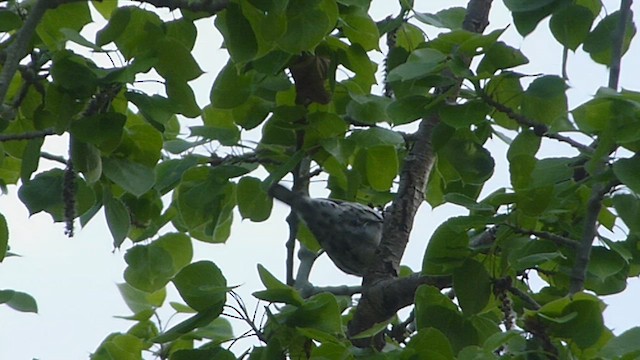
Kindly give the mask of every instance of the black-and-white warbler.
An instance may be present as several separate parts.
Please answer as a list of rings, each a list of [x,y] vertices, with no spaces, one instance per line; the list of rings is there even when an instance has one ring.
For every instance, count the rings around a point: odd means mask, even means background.
[[[289,205],[305,223],[320,245],[337,267],[346,273],[362,277],[375,256],[375,251],[382,238],[383,219],[382,215],[374,209],[362,204],[337,200],[320,198],[314,198],[294,192],[276,183],[271,187],[270,192],[271,196]]]

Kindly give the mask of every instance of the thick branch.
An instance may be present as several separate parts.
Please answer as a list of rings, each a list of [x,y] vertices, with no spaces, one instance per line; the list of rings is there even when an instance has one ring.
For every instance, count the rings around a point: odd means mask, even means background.
[[[26,55],[28,46],[31,40],[36,27],[42,18],[45,12],[50,5],[47,0],[38,0],[31,9],[22,27],[17,33],[13,43],[5,50],[6,58],[0,76],[0,105],[4,104],[10,83],[18,68],[20,60]]]
[[[598,225],[597,220],[602,205],[601,204],[604,194],[608,191],[603,184],[596,184],[592,189],[591,196],[587,204],[587,213],[584,222],[584,229],[579,248],[578,248],[574,265],[572,269],[570,286],[569,290],[570,294],[574,294],[582,290],[584,286],[584,282],[586,278],[587,267],[589,262],[593,241],[597,234],[597,229]]]
[[[419,286],[424,285],[430,285],[442,289],[452,286],[452,278],[448,276],[423,276],[416,274],[412,276],[404,278],[390,278],[380,281],[376,286],[363,288],[363,295],[358,305],[358,311],[365,309],[372,312],[375,317],[381,322],[388,319],[392,316],[399,310],[413,303],[415,297],[415,293]],[[349,324],[350,335],[356,335],[359,333],[354,330],[364,331],[370,328],[373,324],[369,323],[371,317],[367,316],[357,316],[357,312],[353,319]],[[362,345],[369,343],[368,339],[357,340],[357,345]]]
[[[569,291],[571,295],[583,290],[593,242],[597,234],[598,221],[598,216],[601,208],[604,195],[612,187],[599,183],[592,187],[591,195],[587,205],[587,213],[585,218],[583,235],[576,256],[575,263],[572,269],[571,276],[571,281]],[[617,90],[619,78],[622,53],[626,29],[627,20],[630,15],[632,0],[622,0],[621,4],[619,21],[613,41],[612,54],[612,60],[608,87],[613,90]]]
[[[352,336],[367,330],[375,324],[385,321],[403,307],[413,303],[418,283],[411,283],[414,279],[397,279],[399,264],[407,244],[417,210],[424,201],[424,193],[427,179],[435,159],[431,138],[433,129],[439,122],[438,116],[434,115],[423,119],[416,134],[416,141],[407,156],[401,173],[398,191],[395,199],[385,217],[382,240],[376,252],[377,258],[363,279],[363,295],[358,305],[354,317],[348,326],[348,333]],[[492,0],[470,0],[463,26],[466,30],[481,33],[488,24],[488,16]],[[379,348],[384,345],[384,341],[380,335],[373,339],[353,339],[354,345],[362,347],[373,346]],[[439,89],[438,93],[451,93],[446,89]]]
[[[630,17],[632,0],[621,0],[620,17],[613,39],[612,54],[608,87],[617,91],[619,80],[621,60],[628,18]]]

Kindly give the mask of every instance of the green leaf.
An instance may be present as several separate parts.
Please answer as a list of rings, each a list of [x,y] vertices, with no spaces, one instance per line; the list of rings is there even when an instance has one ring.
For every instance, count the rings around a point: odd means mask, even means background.
[[[62,4],[54,9],[49,9],[38,23],[36,30],[37,35],[46,45],[50,50],[58,50],[64,47],[64,43],[67,38],[59,31],[65,27],[79,32],[83,26],[91,22],[91,16],[87,2],[75,2],[73,3]]]
[[[467,11],[464,7],[452,7],[440,11],[434,14],[415,12],[416,19],[426,24],[441,28],[445,28],[453,30],[462,29],[462,24]]]
[[[388,191],[392,185],[394,180],[398,174],[399,164],[398,156],[395,147],[387,145],[375,146],[366,149],[366,174],[368,182],[375,191]]]
[[[533,2],[524,0],[517,0],[513,3],[519,3],[519,8],[527,9],[532,7],[532,10],[526,10],[514,12],[512,13],[513,21],[519,34],[524,37],[533,32],[539,23],[553,12],[563,1],[549,0],[537,1]]]
[[[37,313],[38,311],[37,304],[34,298],[30,295],[25,293],[12,290],[0,290],[0,304],[5,304],[15,310],[22,312],[28,312]]]
[[[174,326],[165,332],[156,337],[151,340],[155,343],[165,343],[176,339],[188,333],[197,328],[209,325],[209,324],[221,314],[223,309],[223,303],[217,303],[219,304],[214,304],[209,308],[196,314]]]
[[[211,340],[215,343],[222,343],[236,338],[233,333],[233,329],[231,323],[225,318],[219,318],[221,317],[215,319],[209,324],[200,328],[193,332],[193,336],[197,338],[203,338]]]
[[[392,124],[397,125],[407,124],[423,117],[426,113],[425,107],[430,103],[429,99],[420,95],[411,95],[400,99],[396,99],[387,106],[386,111]]]
[[[219,268],[213,262],[207,261],[200,261],[191,264],[183,268],[174,278],[173,282],[184,301],[192,308],[198,311],[205,311],[213,307],[217,307],[225,303],[227,290],[228,292],[227,283]]]
[[[288,325],[303,328],[308,328],[321,331],[330,334],[343,334],[341,317],[340,316],[341,310],[334,295],[327,293],[321,293],[308,299],[290,315],[287,321]]]
[[[591,31],[585,40],[583,47],[584,51],[588,53],[595,62],[605,65],[610,66],[612,62],[614,40],[614,36],[617,36],[616,32],[620,17],[620,11],[616,11],[611,13],[599,22],[593,31]],[[632,40],[636,33],[636,28],[631,17],[627,17],[625,36],[623,40],[623,45],[622,54],[624,55],[629,48]]]
[[[257,96],[250,96],[245,102],[231,110],[233,122],[246,130],[250,130],[260,125],[273,109],[273,104]]]
[[[378,49],[378,43],[380,36],[376,25],[365,9],[351,8],[350,11],[341,14],[341,18],[344,23],[342,29],[349,40],[351,44],[358,44],[366,51]]]
[[[14,12],[9,10],[4,9],[0,10],[0,32],[9,32],[13,30],[17,29],[21,27],[23,22],[20,16]]]
[[[174,115],[172,102],[168,99],[157,94],[150,96],[140,92],[127,91],[125,94],[126,99],[134,104],[147,121],[154,125],[159,124],[165,126]]]
[[[385,97],[373,95],[367,95],[356,98],[347,105],[347,116],[355,121],[355,122],[365,124],[374,124],[380,122],[391,122],[386,112],[387,106],[391,103],[391,99]]]
[[[587,270],[587,278],[585,282],[585,288],[593,291],[599,295],[609,295],[621,292],[626,288],[627,282],[627,278],[629,274],[629,267],[627,261],[620,256],[617,252],[600,246],[593,246]]]
[[[520,77],[517,75],[509,72],[505,72],[492,78],[487,85],[485,91],[491,98],[504,105],[512,109],[518,109],[522,101],[523,93],[523,89],[520,83]],[[512,119],[511,119],[504,113],[495,111],[492,115],[497,124],[507,129],[514,130],[518,129],[519,125]]]
[[[375,127],[377,128],[371,128],[364,130],[354,130],[348,139],[352,140],[358,146],[364,148],[369,148],[371,147],[389,145],[399,147],[404,144],[404,138],[397,132],[387,129]]]
[[[558,119],[567,115],[567,100],[566,93],[567,85],[563,79],[557,76],[551,75],[547,75],[538,78],[533,81],[525,92],[522,102],[522,114],[537,123],[549,125]]]
[[[195,95],[192,89],[186,81],[182,80],[177,80],[168,78],[165,83],[166,92],[168,97],[175,106],[174,108],[175,112],[183,115],[189,118],[196,118],[201,114],[201,110],[195,99]]]
[[[624,184],[637,194],[640,194],[640,179],[637,174],[640,174],[640,155],[634,155],[633,157],[629,158],[620,159],[613,164],[613,171],[617,178]]]
[[[337,114],[328,112],[312,112],[307,117],[307,126],[305,130],[304,145],[305,150],[314,148],[319,144],[321,144],[330,139],[342,138],[347,131],[348,127],[347,125]]]
[[[220,141],[221,144],[229,146],[236,144],[240,139],[240,132],[233,119],[233,114],[228,110],[217,109],[209,105],[203,109],[202,116],[205,126],[203,130],[196,127],[192,127],[192,135],[202,136],[208,139],[216,140]],[[194,132],[195,128],[199,131]]]
[[[117,9],[117,2],[92,0],[91,3],[94,8],[101,14],[104,19],[109,20],[114,10]]]
[[[245,74],[239,74],[233,63],[227,63],[227,65],[221,70],[213,84],[210,94],[211,105],[216,108],[223,109],[228,109],[236,107],[246,102],[251,94],[252,81],[251,77]]]
[[[287,20],[287,30],[277,43],[283,50],[294,54],[313,49],[333,28],[337,20],[338,13],[337,4],[331,0],[314,1],[313,5],[296,2],[289,2],[286,14]]]
[[[401,81],[418,80],[433,74],[437,73],[444,68],[445,65],[446,55],[438,50],[430,48],[425,48],[413,51],[406,62],[396,67],[388,73],[387,78],[388,82]]]
[[[28,182],[32,174],[37,170],[40,158],[41,148],[44,142],[44,138],[37,138],[28,140],[22,157],[21,176],[21,182]]]
[[[478,334],[472,323],[463,317],[457,309],[456,305],[436,288],[431,286],[421,286],[416,293],[416,322],[419,334],[420,333],[431,328],[438,330],[447,337],[453,351],[455,353],[466,346],[471,345],[477,345],[479,338]],[[447,354],[447,346],[443,343],[443,347],[439,347],[441,353]]]
[[[528,58],[518,49],[509,46],[502,42],[496,42],[485,52],[484,56],[480,62],[477,69],[477,73],[481,75],[483,74],[493,75],[497,70],[508,69],[529,63]]]
[[[495,163],[489,152],[482,146],[473,141],[456,137],[449,140],[443,148],[439,149],[438,155],[442,157],[442,161],[447,161],[455,170],[464,184],[471,184],[480,185],[490,178],[493,173]]]
[[[208,223],[219,216],[222,210],[229,202],[234,203],[230,197],[233,193],[233,187],[226,178],[223,178],[213,170],[203,167],[195,167],[186,171],[182,177],[182,181],[176,190],[176,203],[182,219],[185,225],[190,229],[195,229]]]
[[[535,156],[540,146],[541,139],[530,130],[525,130],[518,134],[511,144],[507,153],[507,158],[509,162],[509,167],[511,178],[511,184],[516,189],[525,189],[532,183],[532,173],[536,165],[537,160]]]
[[[520,0],[505,0],[504,2],[508,9],[512,12],[516,12],[531,11],[540,9],[556,0],[540,0],[536,1]]]
[[[467,234],[467,228],[472,228],[472,219],[465,217],[456,217],[446,221],[436,229],[428,243],[426,251],[423,260],[422,273],[426,275],[444,275],[451,274],[454,269],[460,267],[464,262],[470,252],[469,247],[469,238]]]
[[[55,53],[53,59],[53,63],[51,67],[51,75],[54,84],[58,85],[62,90],[67,92],[76,97],[83,98],[88,98],[93,95],[98,84],[98,80],[96,75],[93,70],[96,68],[93,62],[81,56],[75,54],[70,51],[62,51]]]
[[[571,4],[553,13],[550,20],[549,27],[556,40],[566,47],[574,51],[586,38],[592,25],[594,18],[594,14],[586,7],[576,4]]]
[[[155,176],[156,180],[154,188],[163,195],[175,187],[179,182],[184,172],[198,164],[198,157],[191,155],[189,156],[185,156],[180,159],[170,159],[162,162],[155,167]]]
[[[256,56],[258,48],[257,40],[251,25],[243,14],[240,6],[234,3],[229,3],[225,8],[225,10],[216,15],[215,25],[218,29],[224,38],[225,45],[228,49],[231,58],[235,63],[239,64],[250,61]]]
[[[142,339],[130,334],[112,333],[103,341],[91,356],[91,360],[106,360],[129,359],[133,360],[142,358],[142,352],[145,347]]]
[[[139,245],[129,249],[125,255],[125,260],[128,265],[124,273],[124,277],[128,284],[140,290],[148,292],[155,292],[163,288],[173,276],[191,261],[193,253],[191,241],[185,234],[166,234],[148,245]]]
[[[166,80],[175,81],[181,83],[195,79],[204,73],[203,72],[193,57],[189,48],[176,39],[167,37],[157,42],[155,46],[155,55],[159,60],[154,66],[160,76]]]
[[[481,101],[470,101],[463,104],[455,105],[447,105],[440,107],[439,112],[442,121],[453,128],[467,128],[472,125],[476,125],[486,120],[486,117],[490,110],[489,106],[485,103]]]
[[[235,360],[236,358],[234,354],[230,351],[219,347],[211,349],[185,349],[179,350],[171,354],[171,360],[208,360],[212,359],[223,360]]]
[[[71,149],[70,151],[74,169],[75,170],[83,174],[84,177],[88,184],[94,184],[102,177],[102,158],[99,150],[94,146],[78,140],[73,135],[71,138]]]
[[[113,243],[115,248],[119,248],[124,241],[131,227],[131,221],[129,212],[121,200],[115,198],[105,191],[104,205],[106,221],[113,238]]]
[[[271,198],[261,187],[262,182],[257,178],[245,176],[240,179],[236,191],[236,197],[239,211],[243,219],[250,219],[251,221],[258,222],[264,221],[269,218],[273,202]]]
[[[634,327],[613,338],[602,348],[598,354],[601,358],[608,359],[620,358],[623,359],[629,358],[630,359],[640,355],[640,327]]]
[[[297,291],[291,287],[281,282],[259,263],[257,266],[261,281],[267,290],[263,291],[254,292],[253,295],[260,299],[271,302],[279,302],[296,306],[300,306],[305,302]]]
[[[137,289],[147,292],[155,292],[163,288],[171,279],[177,271],[174,267],[172,255],[160,246],[154,246],[152,242],[150,245],[138,245],[128,250],[124,257],[128,265],[124,273],[124,278],[127,283]]]
[[[156,43],[165,37],[164,31],[162,27],[163,22],[158,15],[150,11],[134,6],[118,7],[113,13],[106,27],[99,31],[96,36],[96,45],[102,46],[111,42],[114,42],[127,61],[137,56],[144,57],[150,57],[150,49],[154,48]]]
[[[59,30],[64,36],[66,40],[73,42],[80,45],[91,49],[95,51],[102,51],[102,49],[84,37],[76,30],[68,28],[63,28]]]
[[[183,18],[171,21],[165,22],[167,38],[176,39],[182,46],[186,47],[189,51],[193,50],[195,43],[197,35],[197,29],[193,22],[183,17]]]
[[[29,210],[30,215],[43,211],[49,213],[55,221],[65,221],[65,205],[63,197],[64,170],[60,169],[53,169],[38,174],[30,181],[23,184],[18,192],[19,199],[26,205]],[[75,184],[76,188],[75,197],[75,214],[79,215],[83,214],[93,206],[96,200],[94,193],[81,178],[75,177]]]
[[[161,156],[161,152],[163,144],[163,138],[161,133],[151,125],[144,122],[137,116],[131,116],[128,121],[132,123],[125,128],[125,135],[122,144],[114,152],[124,157],[125,156],[131,161],[151,168],[155,166]]]
[[[453,289],[454,289],[461,308],[466,315],[478,314],[483,310],[488,303],[491,296],[491,292],[492,280],[484,265],[473,259],[467,259],[462,266],[456,269],[453,274]]]
[[[125,159],[111,158],[103,158],[103,171],[106,177],[127,191],[137,196],[140,196],[152,188],[155,182],[155,176],[152,168]]]
[[[117,286],[120,293],[130,310],[135,314],[151,310],[161,307],[166,297],[166,289],[164,288],[152,293],[142,291],[135,288],[126,283],[119,283]]]
[[[71,123],[70,133],[78,140],[87,143],[91,144],[104,151],[109,152],[120,144],[122,138],[123,130],[127,117],[120,113],[108,112],[109,113],[99,114],[92,116],[84,117]]]
[[[406,346],[407,352],[414,351],[414,358],[419,359],[434,359],[451,360],[455,359],[451,344],[447,338],[442,332],[435,328],[427,328],[417,333],[419,334],[411,337],[411,339]]]
[[[186,266],[191,262],[193,255],[193,251],[191,239],[186,235],[182,233],[168,233],[160,237],[152,243],[152,246],[162,248],[171,254],[174,269],[176,272]]]
[[[619,217],[629,229],[631,233],[640,233],[640,222],[637,220],[640,219],[640,201],[638,197],[630,194],[616,194],[612,199],[615,210]]]
[[[581,349],[585,349],[596,343],[604,330],[602,314],[603,307],[600,300],[596,296],[580,293],[574,295],[572,299],[566,297],[552,301],[544,305],[536,314],[548,330],[550,335],[573,341]]]

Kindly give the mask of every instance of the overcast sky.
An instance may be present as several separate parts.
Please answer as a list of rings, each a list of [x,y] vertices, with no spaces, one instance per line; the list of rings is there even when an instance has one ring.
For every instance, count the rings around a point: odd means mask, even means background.
[[[39,214],[29,218],[27,210],[17,198],[17,187],[10,187],[8,196],[0,196],[0,210],[9,222],[11,251],[23,256],[8,258],[0,266],[0,289],[12,289],[29,293],[38,300],[39,314],[19,313],[0,305],[0,359],[82,359],[87,357],[110,332],[126,331],[134,323],[112,317],[130,315],[114,284],[123,282],[122,273],[126,265],[123,258],[128,243],[120,250],[113,251],[112,241],[102,213],[98,214],[85,229],[76,229],[76,236],[70,240],[63,234],[64,224],[53,224],[49,215]],[[230,240],[225,245],[212,245],[194,241],[194,260],[209,259],[216,262],[232,285],[240,285],[238,291],[251,308],[255,303],[249,294],[261,288],[255,265],[261,263],[277,276],[284,280],[285,241],[288,229],[284,220],[288,210],[280,204],[275,204],[272,218],[263,224],[236,219]],[[500,40],[521,50],[532,61],[529,65],[518,68],[519,72],[559,74],[562,50],[552,38],[545,20],[533,34],[523,40],[511,25]],[[207,105],[210,87],[217,73],[227,61],[226,52],[220,49],[221,39],[209,18],[197,22],[199,33],[194,56],[206,74],[191,83],[201,106]],[[593,63],[580,51],[569,58],[570,108],[588,99],[599,87],[606,85],[608,72],[603,66]],[[432,210],[425,204],[418,213],[412,237],[402,262],[419,270],[427,241],[436,226],[452,215],[466,213],[457,207],[442,207]],[[635,278],[624,293],[603,298],[609,306],[606,312],[606,324],[618,333],[640,323],[636,302],[640,295],[640,284]],[[358,279],[339,272],[324,255],[316,264],[311,280],[317,285],[358,284]],[[640,46],[637,40],[623,61],[621,87],[638,90],[640,82]],[[496,174],[484,190],[488,193],[498,187],[509,185],[504,143],[492,142],[490,146],[497,163]],[[510,24],[510,17],[500,1],[495,1],[491,16],[491,29],[503,28]],[[376,21],[398,12],[398,8],[389,0],[373,1],[372,15]],[[465,1],[415,2],[432,4],[416,6],[422,12],[436,12],[443,6],[465,6]],[[65,155],[66,139],[47,139],[49,152]],[[559,156],[567,150],[550,142],[550,147],[540,152],[538,157]],[[150,93],[162,93],[162,88],[149,85],[137,88]],[[617,1],[604,1],[608,13],[615,11],[619,5]],[[90,39],[101,26],[88,26],[84,34]],[[162,315],[163,321],[167,321],[172,312],[166,310]],[[174,290],[169,290],[172,300],[179,300]],[[55,165],[43,159],[41,166]],[[640,22],[636,13],[636,24]]]

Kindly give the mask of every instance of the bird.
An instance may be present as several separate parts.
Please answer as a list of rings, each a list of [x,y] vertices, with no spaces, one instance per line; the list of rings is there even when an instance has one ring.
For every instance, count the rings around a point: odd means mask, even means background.
[[[294,192],[279,184],[275,184],[269,188],[269,194],[274,198],[290,206],[307,226],[325,252],[337,267],[345,273],[362,277],[371,263],[375,258],[375,252],[382,238],[383,220],[382,214],[368,206],[359,203],[323,198],[313,198],[301,193]]]

